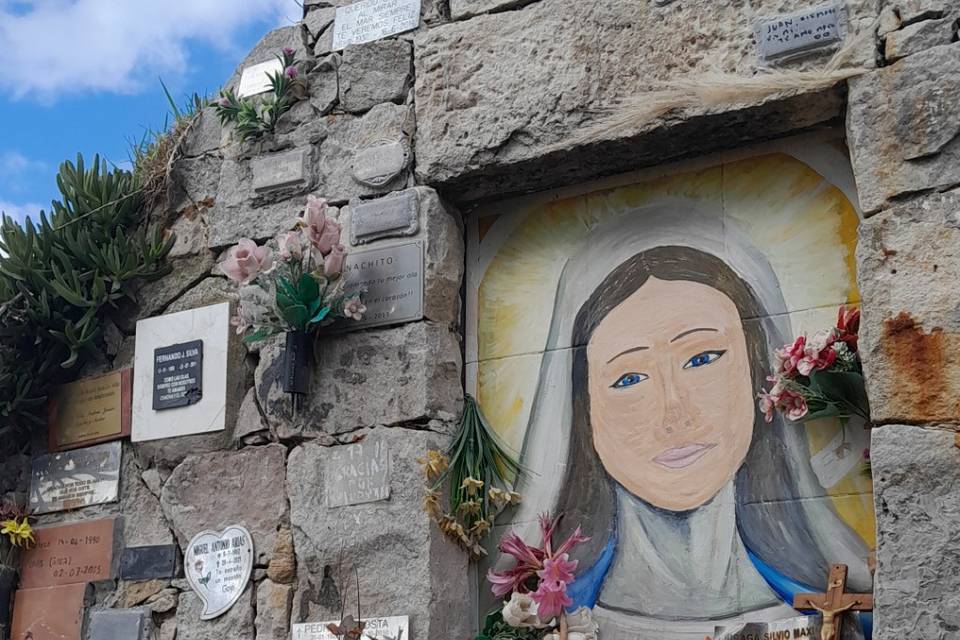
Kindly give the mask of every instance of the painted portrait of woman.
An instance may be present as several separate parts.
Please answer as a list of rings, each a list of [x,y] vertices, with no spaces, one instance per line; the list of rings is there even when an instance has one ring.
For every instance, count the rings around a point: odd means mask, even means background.
[[[849,590],[870,591],[872,583],[865,540],[838,515],[811,467],[809,445],[802,429],[777,417],[768,425],[757,407],[756,393],[764,384],[773,351],[791,337],[789,316],[774,269],[734,220],[705,209],[702,202],[663,197],[656,202],[628,210],[595,224],[563,262],[533,400],[524,434],[521,460],[530,472],[519,488],[525,500],[513,522],[530,523],[538,512],[562,513],[569,529],[581,522],[592,538],[579,552],[578,580],[571,586],[572,608],[591,607],[603,639],[702,639],[719,626],[784,619],[797,615],[789,604],[798,591],[822,591],[830,563],[849,565]],[[869,638],[869,617],[851,617],[843,637]]]

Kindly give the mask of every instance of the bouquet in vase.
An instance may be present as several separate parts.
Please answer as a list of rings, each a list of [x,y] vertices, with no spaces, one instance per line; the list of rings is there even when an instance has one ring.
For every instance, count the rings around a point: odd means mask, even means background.
[[[366,310],[358,291],[348,291],[342,272],[347,254],[346,248],[340,242],[341,227],[329,214],[325,200],[309,195],[305,210],[297,222],[297,229],[281,235],[278,240],[278,260],[268,246],[259,246],[252,240],[244,239],[231,249],[221,266],[226,276],[244,287],[237,313],[231,320],[238,334],[246,334],[243,341],[254,342],[282,333],[286,335],[282,381],[283,392],[291,394],[295,410],[299,409],[308,386],[308,357],[312,352],[312,341],[338,319],[360,320]]]

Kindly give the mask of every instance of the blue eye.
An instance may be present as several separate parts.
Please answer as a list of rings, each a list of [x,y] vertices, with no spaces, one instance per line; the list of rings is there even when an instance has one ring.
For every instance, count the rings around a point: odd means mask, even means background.
[[[685,369],[700,367],[711,364],[725,354],[725,351],[705,351],[692,357],[684,364],[682,368]]]
[[[623,388],[632,386],[649,378],[649,376],[642,373],[631,372],[623,375],[610,387],[615,388]]]

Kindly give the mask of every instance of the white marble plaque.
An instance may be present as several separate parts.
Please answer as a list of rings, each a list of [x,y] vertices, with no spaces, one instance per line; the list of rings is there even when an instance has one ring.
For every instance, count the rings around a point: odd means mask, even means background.
[[[143,441],[223,430],[225,426],[225,416],[228,382],[228,350],[232,331],[229,323],[230,303],[222,303],[142,320],[137,323],[135,342],[135,360],[132,411],[132,441]],[[157,411],[153,407],[153,398],[155,370],[155,350],[175,345],[197,341],[203,341],[202,377],[203,390],[201,399],[194,404]]]
[[[204,605],[200,615],[200,620],[209,620],[226,613],[241,596],[250,578],[253,566],[253,541],[248,529],[238,525],[231,525],[221,532],[204,531],[191,538],[184,555],[184,567],[186,578],[191,587],[200,598]]]
[[[409,616],[391,616],[385,617],[364,618],[365,626],[361,640],[410,640],[409,631]],[[337,640],[336,636],[327,629],[327,624],[339,624],[340,621],[323,621],[325,622],[296,623],[292,625],[292,640]]]
[[[766,19],[757,24],[754,31],[760,61],[769,62],[783,60],[802,55],[814,50],[832,46],[842,41],[845,35],[846,25],[846,11],[843,3],[831,2],[807,10]]]
[[[307,149],[295,149],[290,151],[255,158],[251,164],[253,176],[253,189],[258,192],[263,192],[306,183],[308,175],[309,155]]]
[[[369,42],[417,28],[420,20],[421,0],[363,0],[336,9],[334,25],[332,50],[340,50],[350,45]]]
[[[118,496],[119,475],[121,458],[121,442],[115,441],[110,443],[37,457],[33,459],[29,503],[30,512],[35,515],[117,501]]]
[[[327,507],[336,507],[384,500],[390,497],[390,458],[386,442],[378,438],[370,438],[357,443],[329,448],[330,455],[325,487],[326,503]]]
[[[275,58],[274,59],[245,68],[242,72],[236,93],[238,97],[247,97],[267,92],[272,90],[269,76],[277,72],[283,72],[283,67],[282,63],[279,59]]]
[[[424,283],[423,250],[421,241],[364,251],[352,251],[348,254],[343,271],[347,280],[347,290],[362,290],[362,302],[368,308],[361,321],[350,321],[344,324],[345,328],[353,329],[420,320],[423,316],[423,295]]]

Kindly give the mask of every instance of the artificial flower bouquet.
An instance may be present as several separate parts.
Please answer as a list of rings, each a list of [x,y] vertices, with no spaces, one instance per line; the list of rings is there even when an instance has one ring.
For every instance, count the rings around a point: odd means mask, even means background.
[[[860,313],[858,309],[841,306],[835,327],[820,331],[810,338],[802,334],[792,342],[775,351],[775,369],[767,379],[774,385],[759,394],[759,404],[767,422],[772,422],[774,411],[782,413],[788,420],[797,422],[827,417],[837,417],[843,420],[858,416],[869,424],[869,410],[858,346]]]
[[[312,340],[338,319],[360,320],[366,310],[357,291],[348,290],[342,273],[347,252],[340,242],[341,227],[328,213],[326,200],[309,195],[305,210],[297,222],[297,229],[281,235],[278,240],[279,260],[275,259],[272,250],[266,246],[258,246],[253,240],[243,239],[230,249],[221,267],[228,277],[244,287],[237,313],[231,320],[238,334],[246,334],[244,342],[255,342],[280,333],[286,334],[282,380],[283,391],[293,396],[295,410],[299,409],[307,389],[307,356],[312,353]]]
[[[501,608],[487,616],[483,631],[474,640],[597,640],[598,629],[589,609],[582,607],[571,613],[566,613],[565,608],[573,604],[567,592],[568,585],[574,581],[578,561],[570,558],[569,554],[578,545],[589,540],[579,527],[559,545],[554,548],[552,540],[560,519],[542,515],[539,522],[542,539],[540,546],[527,545],[515,532],[506,533],[498,545],[499,550],[515,559],[514,566],[502,572],[490,570],[487,576],[495,596],[505,600]]]

